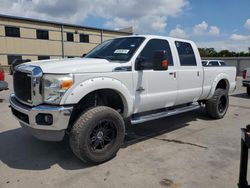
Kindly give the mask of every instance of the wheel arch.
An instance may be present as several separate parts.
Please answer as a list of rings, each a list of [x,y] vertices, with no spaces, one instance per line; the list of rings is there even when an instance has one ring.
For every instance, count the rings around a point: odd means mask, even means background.
[[[214,94],[215,90],[219,88],[224,89],[225,89],[228,93],[230,88],[230,84],[229,80],[230,80],[228,75],[224,73],[222,73],[217,76],[212,84],[212,87],[209,95],[208,98],[211,98]]]
[[[217,84],[215,90],[219,88],[224,89],[227,91],[229,91],[229,85],[230,87],[229,82],[228,80],[224,78],[225,79],[221,79]]]
[[[121,98],[123,105],[123,111],[122,116],[125,118],[129,116],[132,112],[132,98],[130,93],[126,86],[120,81],[116,79],[112,78],[104,77],[99,77],[97,78],[93,78],[85,81],[79,84],[69,91],[66,96],[64,96],[61,102],[61,104],[67,105],[68,104],[73,104],[75,105],[82,101],[82,100],[90,94],[93,93],[106,90],[106,92],[109,91],[115,93]]]

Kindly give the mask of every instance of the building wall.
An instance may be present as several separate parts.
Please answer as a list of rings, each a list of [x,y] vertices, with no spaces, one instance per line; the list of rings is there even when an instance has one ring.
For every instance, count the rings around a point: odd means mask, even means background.
[[[99,29],[95,29],[73,26],[67,25],[63,25],[63,45],[62,44],[62,25],[55,23],[47,23],[39,21],[34,21],[24,20],[2,17],[0,15],[0,64],[8,66],[8,55],[21,55],[22,59],[26,59],[37,60],[39,56],[49,56],[50,59],[62,57],[64,51],[64,57],[79,57],[88,52],[103,41],[124,35],[128,35],[128,33],[124,33],[115,31],[108,31]],[[5,35],[5,26],[11,26],[20,28],[20,37],[10,37]],[[49,34],[49,40],[37,39],[36,29],[43,30],[47,30]],[[89,36],[89,42],[80,42],[80,34],[84,34]],[[67,40],[67,32],[73,33],[74,38],[73,42]],[[64,48],[62,51],[62,45]]]

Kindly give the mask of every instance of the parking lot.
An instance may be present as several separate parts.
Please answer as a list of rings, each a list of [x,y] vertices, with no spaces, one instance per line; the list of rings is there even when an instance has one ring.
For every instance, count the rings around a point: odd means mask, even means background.
[[[113,160],[98,166],[88,166],[83,163],[74,156],[70,149],[66,139],[62,142],[57,143],[53,142],[45,142],[37,140],[21,129],[18,123],[12,116],[9,107],[8,98],[9,94],[13,91],[10,76],[6,74],[6,78],[10,86],[10,90],[6,91],[0,92],[0,187],[76,187],[167,187],[176,188],[180,187],[189,188],[202,188],[237,187],[239,170],[240,148],[240,129],[250,123],[250,99],[247,95],[245,89],[241,87],[241,79],[238,78],[237,90],[230,97],[230,106],[224,119],[218,120],[213,120],[206,117],[203,109],[194,111],[134,126],[128,129],[124,145]]]

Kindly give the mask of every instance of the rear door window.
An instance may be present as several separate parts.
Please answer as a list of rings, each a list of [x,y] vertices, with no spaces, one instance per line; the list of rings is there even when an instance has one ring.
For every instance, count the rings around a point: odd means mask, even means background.
[[[190,43],[185,42],[175,41],[175,43],[178,53],[181,67],[182,66],[196,66],[197,64],[194,52],[192,47]]]

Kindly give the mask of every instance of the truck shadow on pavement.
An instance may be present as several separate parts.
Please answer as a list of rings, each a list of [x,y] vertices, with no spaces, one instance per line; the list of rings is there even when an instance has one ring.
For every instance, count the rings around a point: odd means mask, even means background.
[[[142,141],[160,136],[167,133],[183,128],[190,125],[189,123],[192,121],[196,121],[197,119],[208,120],[213,120],[207,117],[206,118],[205,110],[203,109],[199,109],[189,112],[180,114],[160,119],[159,119],[136,125],[129,125],[127,129],[127,133],[123,147],[127,147],[130,145],[135,144]]]
[[[22,128],[18,128],[12,130],[0,133],[0,160],[7,165],[12,168],[30,170],[43,170],[51,168],[53,165],[57,164],[64,169],[70,170],[83,169],[89,166],[86,165],[77,158],[74,155],[71,151],[68,143],[66,139],[61,142],[47,142],[38,140],[30,135],[24,130]]]
[[[70,148],[68,143],[68,139],[65,139],[61,142],[50,142],[40,141],[36,139],[29,135],[26,131],[21,128],[11,130],[0,133],[0,159],[3,163],[12,168],[18,169],[33,170],[43,170],[51,168],[53,165],[58,164],[62,168],[66,170],[74,170],[87,168],[92,167],[85,164],[76,157],[72,152]],[[190,112],[145,123],[131,126],[127,130],[127,132],[123,148],[127,147],[138,142],[165,134],[172,131],[188,126],[191,121],[195,121],[198,119],[207,119],[203,111],[201,110],[197,110]]]
[[[233,94],[229,96],[236,97],[247,99],[250,99],[250,95],[249,97],[248,95],[245,91],[245,93]]]

